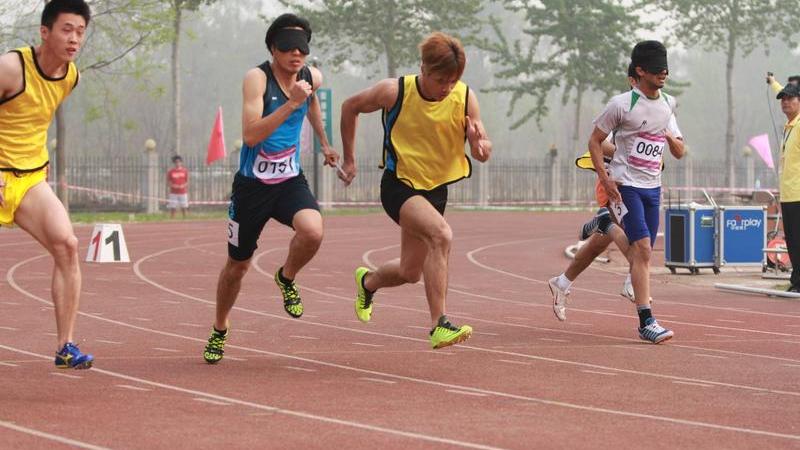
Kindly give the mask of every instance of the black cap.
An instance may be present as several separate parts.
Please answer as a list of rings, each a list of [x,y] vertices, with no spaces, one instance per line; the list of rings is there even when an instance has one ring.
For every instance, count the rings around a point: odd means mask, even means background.
[[[793,83],[788,83],[777,95],[776,99],[781,99],[786,96],[793,97],[800,97],[800,86]]]
[[[638,42],[633,49],[631,55],[631,62],[635,67],[638,66],[652,73],[660,72],[663,70],[668,70],[667,57],[667,50],[661,42],[652,40]]]
[[[281,15],[274,20],[269,27],[266,33],[265,39],[265,43],[268,49],[270,49],[274,43],[275,35],[281,30],[287,28],[301,28],[306,36],[306,43],[310,42],[312,33],[310,23],[305,19],[291,13],[287,13]]]

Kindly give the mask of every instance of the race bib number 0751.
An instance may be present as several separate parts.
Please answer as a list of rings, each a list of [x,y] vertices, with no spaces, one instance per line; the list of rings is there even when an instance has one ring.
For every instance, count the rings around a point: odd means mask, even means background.
[[[260,150],[254,161],[252,169],[255,177],[267,184],[275,184],[283,181],[289,178],[299,175],[299,168],[295,161],[294,157],[296,152],[295,146],[277,153],[266,153]]]

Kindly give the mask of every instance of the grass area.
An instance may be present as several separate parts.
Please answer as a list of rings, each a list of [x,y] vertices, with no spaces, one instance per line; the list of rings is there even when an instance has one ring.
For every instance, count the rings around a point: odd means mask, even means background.
[[[158,222],[173,220],[223,220],[227,218],[227,209],[222,209],[218,210],[209,210],[191,211],[186,219],[182,219],[180,212],[176,213],[175,219],[170,219],[169,213],[163,212],[152,214],[125,212],[71,212],[70,217],[73,223],[80,224],[109,223],[125,223]],[[382,209],[376,208],[335,208],[335,209],[322,209],[323,216],[345,216],[369,214],[373,213],[382,212]]]

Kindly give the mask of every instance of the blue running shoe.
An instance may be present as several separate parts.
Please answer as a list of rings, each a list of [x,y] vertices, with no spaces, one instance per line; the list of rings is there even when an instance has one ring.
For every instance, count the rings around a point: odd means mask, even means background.
[[[593,234],[599,231],[604,234],[608,232],[612,223],[609,210],[604,207],[599,209],[596,215],[589,221],[582,226],[579,236],[579,240],[583,241],[589,238]]]
[[[88,369],[92,367],[94,359],[92,355],[81,353],[77,345],[68,341],[60,351],[56,353],[55,362],[56,367],[62,369]]]
[[[649,341],[655,344],[658,344],[672,338],[674,335],[673,331],[666,329],[658,324],[655,318],[651,317],[647,319],[645,328],[638,328],[640,338],[643,340]]]

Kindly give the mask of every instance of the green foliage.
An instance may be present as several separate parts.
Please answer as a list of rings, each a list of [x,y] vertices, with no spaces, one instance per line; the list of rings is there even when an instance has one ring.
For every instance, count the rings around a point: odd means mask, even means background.
[[[481,24],[477,17],[482,8],[482,0],[311,0],[279,0],[297,14],[308,19],[311,23],[314,34],[312,45],[325,51],[331,58],[325,62],[337,68],[347,61],[357,67],[372,67],[371,76],[381,72],[377,67],[377,63],[384,62],[387,77],[396,77],[398,69],[418,64],[417,44],[431,31],[443,31],[459,37],[467,43],[471,35],[479,30]]]
[[[626,74],[630,51],[637,40],[635,36],[644,24],[630,9],[617,0],[588,0],[577,2],[566,0],[503,0],[505,8],[524,17],[523,33],[527,38],[508,41],[503,25],[496,18],[490,20],[495,39],[483,39],[479,46],[490,53],[491,62],[501,67],[494,75],[500,82],[485,91],[512,93],[508,116],[513,114],[520,100],[532,97],[533,102],[525,102],[526,109],[510,128],[516,128],[534,118],[538,126],[548,113],[547,96],[554,88],[563,87],[562,103],[566,104],[574,96],[579,97],[587,91],[601,92],[607,97],[627,88]]]
[[[765,0],[642,0],[642,5],[668,13],[675,24],[673,31],[675,38],[691,46],[699,46],[706,50],[727,51],[731,43],[745,56],[749,54],[757,47],[766,46],[768,39],[780,36],[788,40],[797,30],[797,3],[789,1]]]

